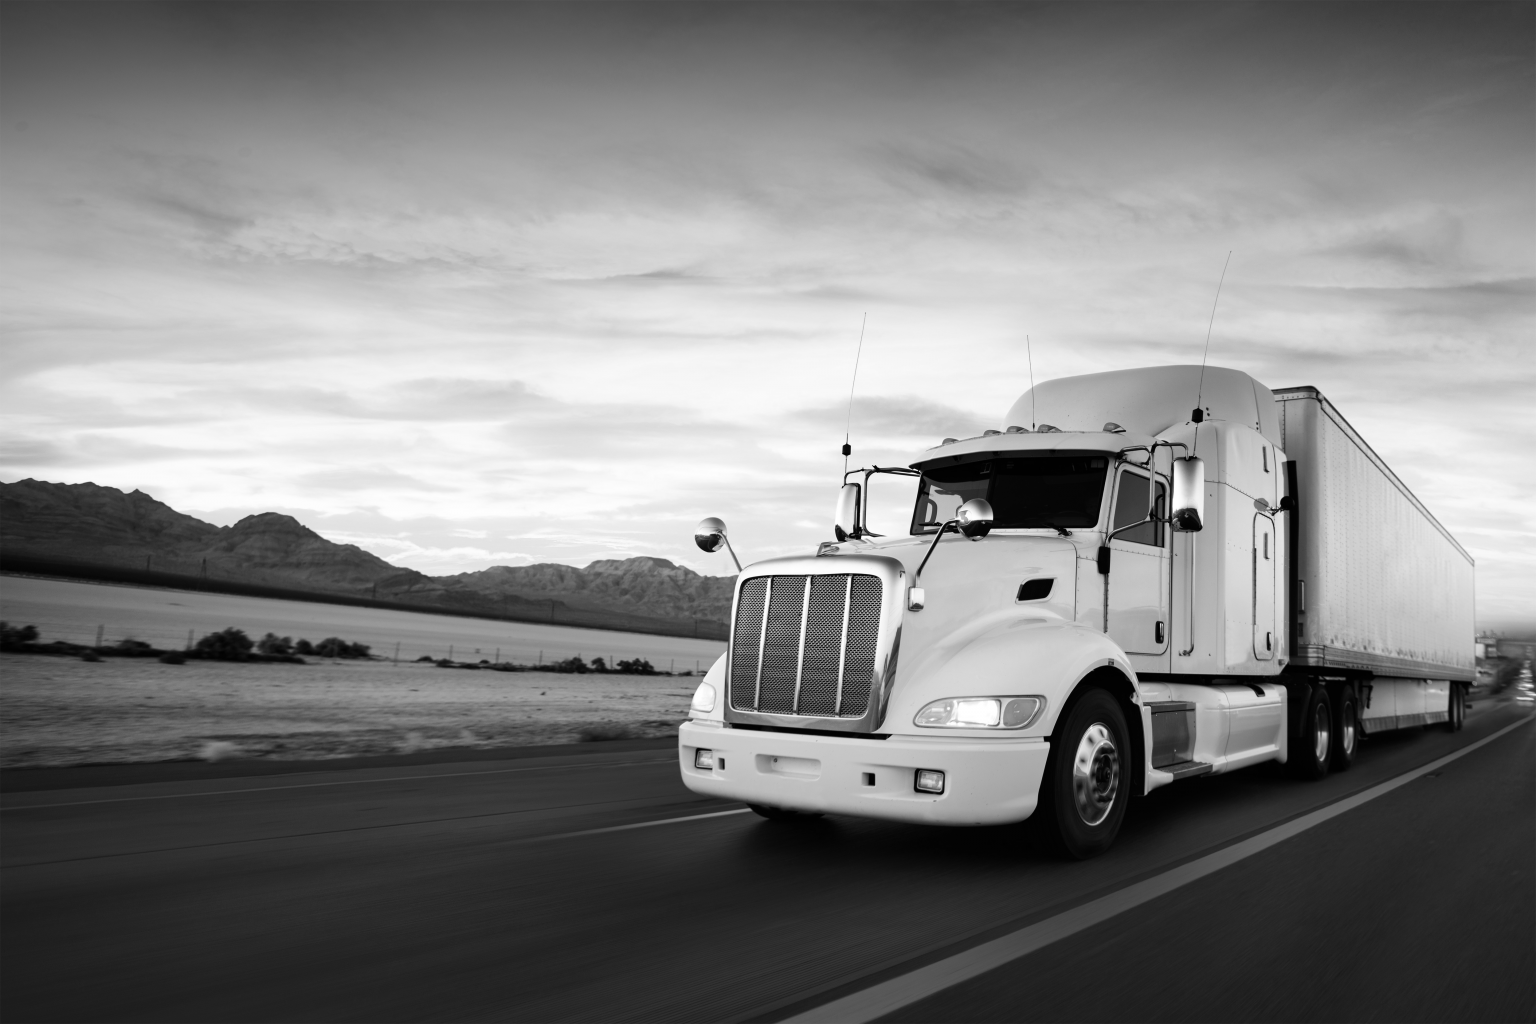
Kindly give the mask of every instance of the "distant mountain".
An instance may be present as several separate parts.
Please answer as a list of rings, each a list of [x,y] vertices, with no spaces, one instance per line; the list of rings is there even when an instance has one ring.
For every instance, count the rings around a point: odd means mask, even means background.
[[[562,600],[577,604],[618,609],[646,609],[649,614],[713,620],[724,623],[729,616],[734,587],[734,578],[705,577],[662,558],[638,557],[622,560],[598,560],[581,569],[551,562],[517,567],[497,566],[481,571],[440,578],[444,581],[455,581],[478,593],[500,596],[507,594],[538,600]]]
[[[248,516],[232,526],[218,527],[179,512],[141,491],[124,492],[92,483],[60,484],[28,479],[0,486],[0,557],[5,565],[40,559],[194,577],[201,579],[256,584],[464,612],[616,628],[651,628],[670,622],[667,632],[687,633],[694,619],[723,625],[729,615],[734,579],[706,577],[663,559],[646,557],[595,561],[584,569],[565,565],[496,566],[482,571],[437,577],[397,567],[355,545],[331,543],[290,516],[271,512]]]

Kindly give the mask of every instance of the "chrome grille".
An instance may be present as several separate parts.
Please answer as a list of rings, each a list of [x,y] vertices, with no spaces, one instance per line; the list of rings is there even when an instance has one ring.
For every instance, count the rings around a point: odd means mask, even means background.
[[[838,718],[860,718],[868,709],[875,667],[883,587],[879,577],[862,574],[780,575],[751,578],[741,585],[731,643],[730,698],[733,709],[763,713]]]

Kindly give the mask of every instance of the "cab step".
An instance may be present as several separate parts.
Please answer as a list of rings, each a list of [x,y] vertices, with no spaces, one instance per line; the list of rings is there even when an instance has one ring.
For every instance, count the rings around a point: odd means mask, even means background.
[[[1175,781],[1186,778],[1194,777],[1210,773],[1213,769],[1213,765],[1209,763],[1192,761],[1187,761],[1164,766],[1157,769],[1173,775]]]

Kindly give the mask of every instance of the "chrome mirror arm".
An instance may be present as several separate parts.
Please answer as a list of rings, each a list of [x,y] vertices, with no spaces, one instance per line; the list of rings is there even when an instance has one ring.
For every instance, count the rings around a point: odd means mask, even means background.
[[[959,525],[958,520],[951,520],[942,524],[929,548],[914,574],[912,586],[917,587],[920,581],[921,573],[934,552],[939,542],[946,532],[953,530],[957,532]]]
[[[725,547],[737,569],[738,574],[742,572],[743,567],[735,553],[727,537],[721,536],[725,543]]]

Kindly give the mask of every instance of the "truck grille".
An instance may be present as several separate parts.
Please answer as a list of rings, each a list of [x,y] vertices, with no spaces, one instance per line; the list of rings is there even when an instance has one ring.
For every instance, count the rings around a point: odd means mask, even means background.
[[[867,712],[873,683],[882,599],[882,582],[877,576],[862,574],[760,576],[747,580],[741,587],[731,641],[730,703],[736,710],[773,714],[859,719]]]

